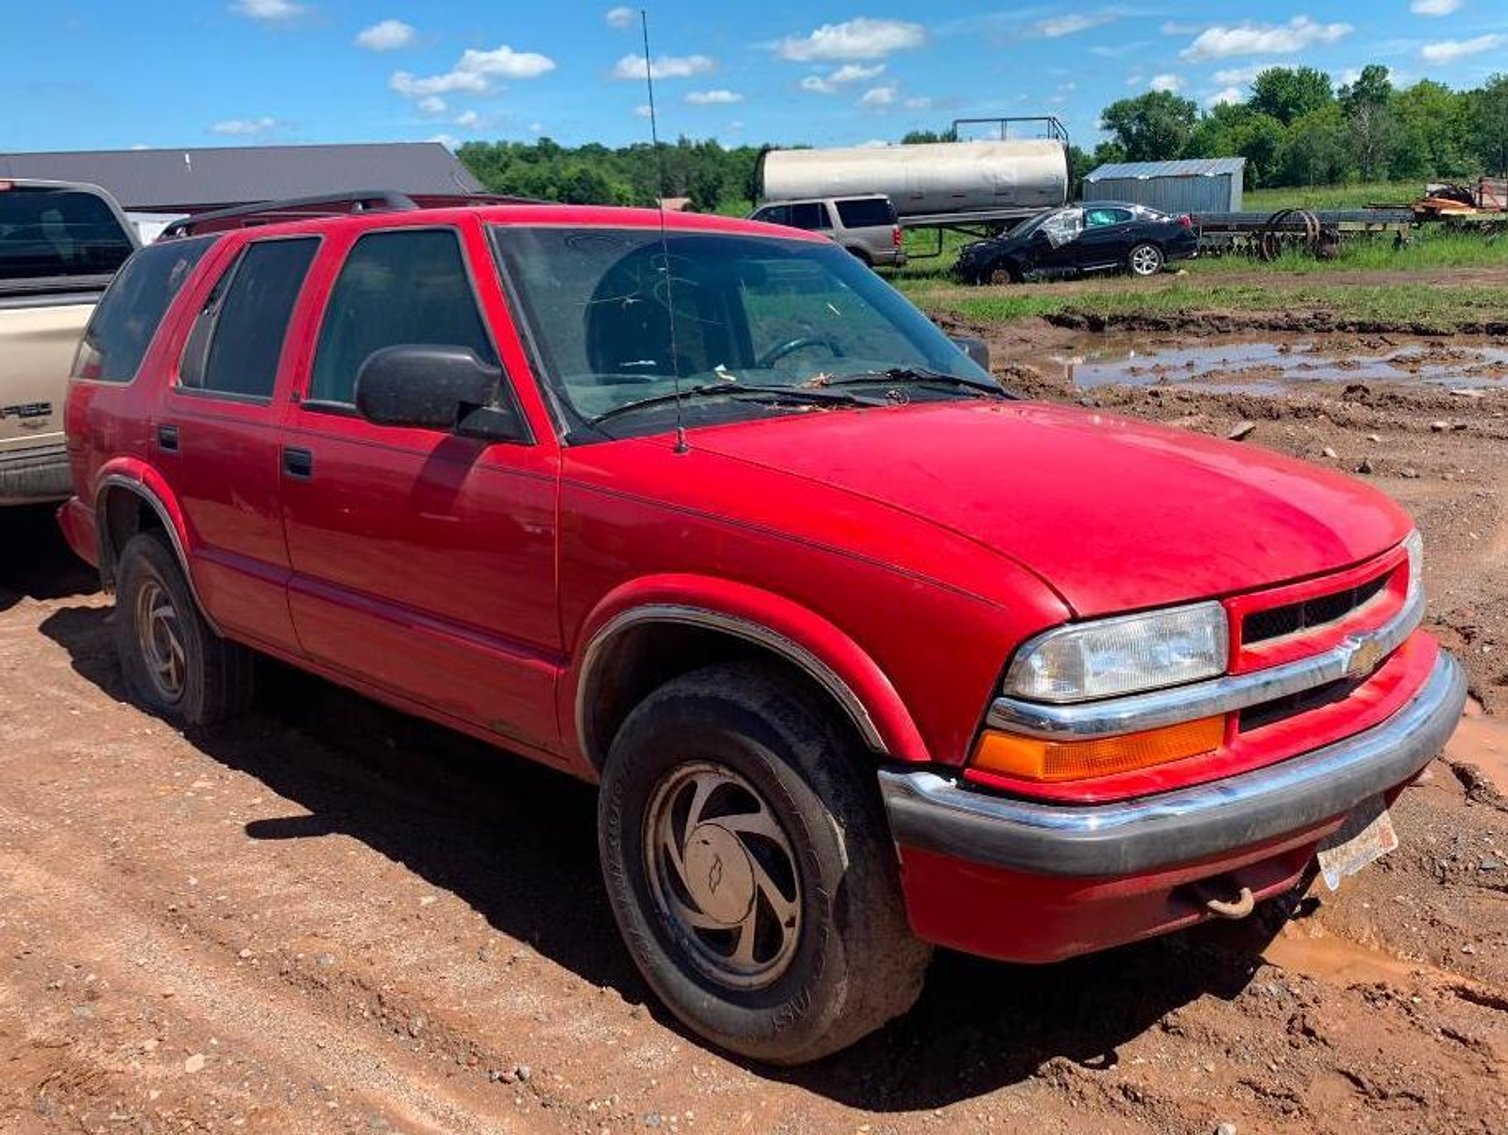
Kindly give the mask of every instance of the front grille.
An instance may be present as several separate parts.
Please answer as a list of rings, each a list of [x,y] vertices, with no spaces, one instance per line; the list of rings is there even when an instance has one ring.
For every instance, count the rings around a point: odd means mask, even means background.
[[[1242,734],[1248,733],[1267,725],[1340,701],[1352,694],[1366,679],[1362,678],[1344,678],[1292,695],[1245,708],[1239,713],[1239,727]]]
[[[1346,617],[1382,593],[1387,587],[1391,573],[1386,574],[1352,588],[1307,600],[1251,613],[1244,618],[1242,626],[1242,640],[1245,646],[1324,626]]]

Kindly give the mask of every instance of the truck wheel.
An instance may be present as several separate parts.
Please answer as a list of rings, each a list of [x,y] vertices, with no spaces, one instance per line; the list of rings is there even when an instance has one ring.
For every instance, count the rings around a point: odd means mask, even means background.
[[[843,1048],[911,1007],[919,993],[931,950],[908,930],[888,826],[866,761],[815,696],[763,664],[713,666],[668,682],[632,711],[611,746],[599,801],[599,850],[614,917],[637,965],[652,989],[682,1022],[715,1045],[752,1058],[776,1064],[803,1064]]]
[[[1162,272],[1164,265],[1164,255],[1159,247],[1150,243],[1139,243],[1131,249],[1128,258],[1128,266],[1132,274],[1139,277],[1150,277]]]
[[[856,259],[865,266],[873,268],[874,264],[873,259],[869,252],[861,246],[846,246],[846,250]]]
[[[174,554],[160,534],[149,532],[133,536],[122,551],[118,565],[115,628],[117,650],[127,687],[134,700],[156,712],[191,725],[206,725],[233,715],[251,703],[254,658],[246,648],[219,637],[202,618]]]

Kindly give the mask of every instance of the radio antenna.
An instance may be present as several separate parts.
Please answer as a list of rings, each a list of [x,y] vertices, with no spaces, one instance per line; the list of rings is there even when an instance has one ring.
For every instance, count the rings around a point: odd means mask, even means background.
[[[665,211],[666,171],[664,156],[659,143],[647,9],[640,9],[651,135],[658,171],[658,192],[656,202],[659,213],[659,228],[661,251],[660,271],[663,278],[665,304],[668,316],[669,343],[675,395],[675,437],[674,452],[681,454],[689,450],[684,424],[681,391],[680,358],[676,332],[676,317]]]

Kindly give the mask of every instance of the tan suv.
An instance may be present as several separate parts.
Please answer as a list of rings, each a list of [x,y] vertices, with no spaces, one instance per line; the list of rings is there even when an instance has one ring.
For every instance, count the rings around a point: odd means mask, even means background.
[[[867,265],[899,267],[906,263],[902,232],[892,202],[884,195],[795,200],[767,203],[751,214],[750,219],[819,233],[833,240]]]
[[[72,489],[61,416],[66,385],[80,337],[98,299],[119,266],[138,247],[133,228],[111,196],[94,185],[0,179],[0,506],[67,499]]]

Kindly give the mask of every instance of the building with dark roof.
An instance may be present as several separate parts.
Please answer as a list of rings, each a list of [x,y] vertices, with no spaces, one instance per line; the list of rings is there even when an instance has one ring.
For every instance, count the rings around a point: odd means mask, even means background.
[[[129,212],[156,214],[183,214],[271,200],[307,197],[353,190],[393,190],[411,195],[451,195],[481,192],[482,185],[444,145],[436,142],[402,142],[398,143],[257,146],[21,153],[0,153],[0,178],[24,178],[84,182],[104,187]]]

